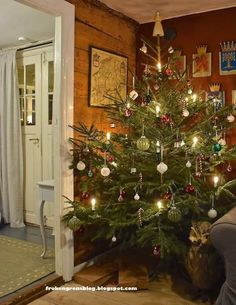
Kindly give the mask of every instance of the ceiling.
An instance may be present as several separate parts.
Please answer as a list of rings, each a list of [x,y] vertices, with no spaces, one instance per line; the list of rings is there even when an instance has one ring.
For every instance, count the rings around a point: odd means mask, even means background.
[[[54,37],[54,16],[49,15],[45,13],[40,12],[36,10],[12,0],[0,0],[0,27],[1,31],[0,40],[0,48],[15,46],[24,45],[32,41],[40,41],[50,39]],[[18,41],[19,35],[30,39],[27,41]]]
[[[198,1],[190,0],[99,0],[109,7],[126,15],[140,23],[145,23],[153,21],[156,11],[160,12],[161,18],[164,19],[168,19],[181,16],[214,10],[236,6],[236,0],[202,0]]]

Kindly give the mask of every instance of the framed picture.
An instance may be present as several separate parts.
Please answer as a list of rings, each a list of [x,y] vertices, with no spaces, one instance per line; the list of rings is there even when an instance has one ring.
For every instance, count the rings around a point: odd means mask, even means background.
[[[201,46],[197,47],[197,54],[193,54],[193,63],[192,67],[193,77],[207,77],[211,76],[211,53],[208,53],[207,50],[207,46],[205,45],[203,46]]]
[[[181,76],[185,74],[183,73],[186,73],[186,57],[185,55],[181,55],[181,50],[175,50],[171,58],[168,59],[168,60],[170,63],[170,69],[175,70],[177,74]]]
[[[127,70],[128,61],[127,57],[123,56],[100,49],[91,46],[90,51],[90,70],[89,93],[89,105],[96,107],[105,107],[114,104],[114,99],[119,100],[126,100],[127,90]]]
[[[221,84],[219,83],[211,83],[210,85],[209,83],[210,92],[206,92],[206,100],[211,100],[214,107],[215,111],[219,111],[221,108],[225,106],[225,91],[220,90],[221,86]]]

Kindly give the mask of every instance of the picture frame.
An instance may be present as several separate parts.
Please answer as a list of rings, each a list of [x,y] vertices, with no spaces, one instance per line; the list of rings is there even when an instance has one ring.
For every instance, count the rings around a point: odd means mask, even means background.
[[[181,54],[182,53],[181,50],[175,50],[173,54],[173,56],[168,58],[168,62],[170,62],[169,68],[173,70],[173,71],[177,71],[178,75],[182,76],[183,75],[186,73],[186,56]],[[172,77],[175,78],[176,78],[176,76]]]
[[[224,51],[220,52],[219,53],[219,74],[222,75],[232,75],[236,74],[236,51],[228,51],[222,52]]]
[[[126,100],[127,92],[128,65],[128,58],[125,56],[99,48],[91,46],[90,49],[90,62],[89,85],[89,106],[94,107],[106,107],[110,106],[114,104],[114,100],[122,101]]]
[[[205,52],[198,52],[197,54],[193,54],[192,73],[194,78],[201,77],[207,77],[211,76],[211,67],[212,55],[209,51],[208,54],[205,49]]]

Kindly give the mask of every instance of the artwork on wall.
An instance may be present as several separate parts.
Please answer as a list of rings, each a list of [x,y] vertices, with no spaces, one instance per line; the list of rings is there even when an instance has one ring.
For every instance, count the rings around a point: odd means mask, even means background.
[[[90,73],[89,96],[89,106],[102,107],[110,105],[115,102],[111,99],[125,100],[127,93],[127,57],[123,56],[100,49],[91,46],[90,51]]]
[[[219,54],[219,59],[220,75],[227,75],[236,74],[236,42],[232,41],[226,41],[228,42],[223,42],[220,44],[221,48],[221,52]]]
[[[220,90],[221,88],[221,84],[219,83],[211,83],[210,85],[209,83],[210,92],[207,93],[207,97],[206,95],[207,100],[211,100],[214,106],[215,110],[215,111],[219,111],[219,109],[223,107],[225,104],[225,92]]]
[[[202,46],[197,47],[197,54],[193,54],[193,63],[192,67],[193,67],[192,71],[193,73],[193,77],[206,77],[211,76],[211,53],[207,52],[207,45],[200,45]]]
[[[172,69],[174,71],[178,71],[178,74],[183,75],[185,72],[186,74],[186,56],[180,54],[183,52],[180,50],[175,50],[172,55],[172,56],[170,64],[170,69]]]

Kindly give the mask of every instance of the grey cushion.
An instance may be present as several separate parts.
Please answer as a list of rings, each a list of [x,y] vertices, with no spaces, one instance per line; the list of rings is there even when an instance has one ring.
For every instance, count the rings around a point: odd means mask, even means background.
[[[222,257],[224,258],[226,275],[226,280],[222,287],[219,295],[215,304],[216,305],[236,305],[236,206],[226,214],[212,225],[210,232],[211,241]]]

